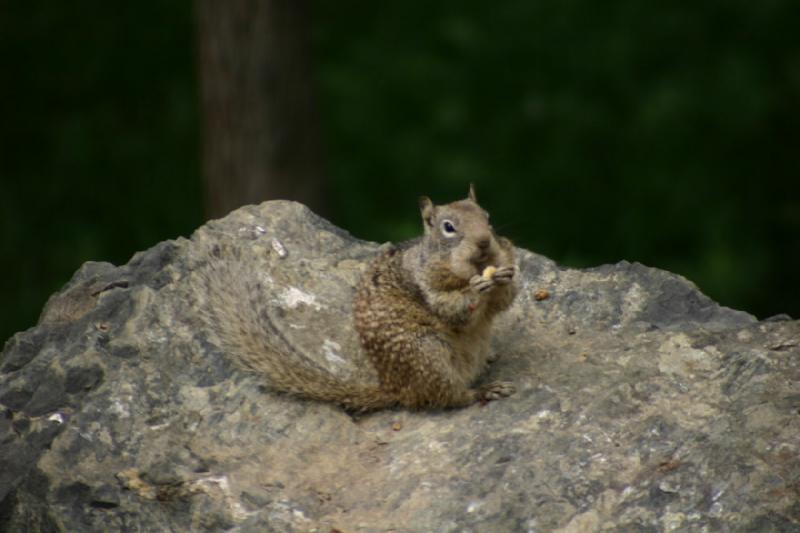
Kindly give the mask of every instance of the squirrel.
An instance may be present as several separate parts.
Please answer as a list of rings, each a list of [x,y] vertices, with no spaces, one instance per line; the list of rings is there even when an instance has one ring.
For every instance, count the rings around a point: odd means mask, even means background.
[[[427,196],[419,198],[424,234],[418,238],[399,245],[393,245],[372,260],[358,283],[353,302],[354,325],[362,346],[377,374],[377,383],[339,378],[324,369],[284,357],[273,345],[267,328],[254,306],[255,291],[250,292],[250,303],[227,290],[220,280],[237,274],[205,274],[210,292],[205,323],[212,324],[229,356],[248,369],[267,377],[272,388],[302,397],[339,404],[349,411],[363,412],[398,406],[414,409],[451,408],[507,397],[515,391],[510,382],[493,382],[478,388],[471,387],[490,360],[490,337],[493,318],[511,305],[517,292],[515,251],[511,241],[495,234],[489,222],[489,214],[478,205],[474,188],[471,184],[467,199],[436,206]]]

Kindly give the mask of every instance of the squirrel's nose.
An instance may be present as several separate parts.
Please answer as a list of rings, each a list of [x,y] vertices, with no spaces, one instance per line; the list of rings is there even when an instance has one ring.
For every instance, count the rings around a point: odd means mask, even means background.
[[[491,241],[489,236],[485,236],[487,237],[483,237],[477,241],[477,245],[480,249],[484,250],[490,247]]]

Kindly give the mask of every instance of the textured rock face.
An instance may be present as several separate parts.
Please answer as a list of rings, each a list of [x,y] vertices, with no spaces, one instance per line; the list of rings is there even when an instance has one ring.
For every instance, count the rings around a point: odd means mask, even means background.
[[[261,379],[236,369],[215,344],[215,335],[196,319],[204,300],[196,274],[207,263],[209,250],[237,248],[262,285],[272,331],[293,357],[307,357],[345,377],[364,363],[352,329],[350,298],[358,276],[378,246],[354,239],[295,203],[272,202],[239,210],[198,230],[191,240],[168,241],[137,255],[124,267],[88,262],[46,306],[39,325],[8,340],[0,363],[0,529],[4,531],[426,531],[726,531],[798,531],[800,523],[800,321],[758,322],[747,314],[720,307],[679,276],[627,262],[586,270],[561,269],[544,257],[519,250],[523,289],[516,303],[497,325],[494,345],[501,355],[485,378],[514,380],[519,391],[508,399],[458,410],[416,413],[397,409],[354,418],[337,407],[274,394]]]

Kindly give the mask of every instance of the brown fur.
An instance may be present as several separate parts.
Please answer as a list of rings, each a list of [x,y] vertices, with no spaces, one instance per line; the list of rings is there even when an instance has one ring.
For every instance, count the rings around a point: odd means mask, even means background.
[[[485,367],[489,356],[490,325],[495,315],[510,306],[517,291],[513,278],[515,259],[514,248],[509,240],[494,235],[488,222],[488,217],[475,201],[472,190],[469,199],[438,207],[423,199],[421,203],[425,234],[420,243],[402,252],[391,250],[373,261],[359,284],[354,304],[355,326],[363,345],[378,373],[383,391],[395,396],[397,403],[413,408],[456,407],[509,394],[514,389],[508,383],[493,383],[479,390],[470,387]],[[512,270],[508,279],[488,282],[489,287],[482,292],[475,287],[484,267],[490,264]],[[450,244],[439,227],[445,220],[451,221],[459,231],[460,242]],[[489,241],[482,256],[477,255],[478,241]]]

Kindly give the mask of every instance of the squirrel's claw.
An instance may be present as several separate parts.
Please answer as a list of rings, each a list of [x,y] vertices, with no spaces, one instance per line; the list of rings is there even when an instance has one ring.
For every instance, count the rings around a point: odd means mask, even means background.
[[[492,276],[492,280],[498,284],[507,284],[511,282],[515,274],[515,268],[512,266],[508,267],[500,267],[494,272]]]
[[[494,285],[494,279],[492,278],[487,279],[482,277],[481,275],[476,275],[470,278],[470,287],[473,291],[480,292],[484,292],[489,289]]]

